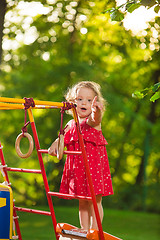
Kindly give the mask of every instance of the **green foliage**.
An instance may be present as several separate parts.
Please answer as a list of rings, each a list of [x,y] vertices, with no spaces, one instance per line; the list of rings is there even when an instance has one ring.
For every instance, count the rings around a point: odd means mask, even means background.
[[[140,99],[144,98],[144,97],[150,93],[151,93],[153,94],[151,98],[150,97],[150,101],[154,102],[158,99],[160,98],[160,93],[159,89],[160,87],[160,83],[156,83],[156,84],[148,88],[146,88],[140,91],[135,91],[132,95],[132,96],[137,98]]]
[[[160,3],[158,1],[154,0],[142,0],[140,1],[143,6],[147,7],[151,8],[149,7],[155,6],[153,5]]]
[[[114,21],[121,21],[123,20],[126,13],[127,12],[132,13],[133,11],[141,6],[145,6],[148,9],[154,6],[154,10],[157,14],[159,12],[160,8],[160,2],[157,0],[127,0],[126,3],[122,4],[121,5],[116,7],[110,8],[104,11],[104,13],[110,13],[111,20]]]
[[[140,3],[134,3],[133,5],[133,1],[132,3],[126,5],[126,10],[130,13],[134,12],[133,11],[141,6]]]
[[[159,143],[160,125],[159,119],[160,107],[159,101],[152,102],[148,101],[149,95],[139,101],[131,96],[136,89],[144,89],[148,86],[153,86],[151,94],[159,94],[159,85],[155,85],[159,80],[159,37],[159,17],[154,20],[146,31],[147,35],[133,36],[131,32],[125,30],[122,24],[110,21],[110,17],[106,14],[101,14],[105,8],[113,9],[115,5],[114,1],[78,1],[72,2],[68,1],[41,1],[42,6],[47,7],[48,11],[32,16],[22,15],[17,5],[8,10],[8,14],[14,14],[12,18],[5,18],[4,41],[10,41],[9,47],[4,49],[0,77],[0,96],[17,98],[30,97],[34,99],[60,102],[64,100],[64,94],[69,86],[83,80],[90,80],[98,82],[102,87],[102,92],[108,104],[102,123],[103,133],[108,142],[107,148],[115,193],[111,200],[105,200],[110,207],[137,209],[143,209],[144,200],[143,192],[146,187],[148,191],[145,200],[146,210],[159,211],[156,203],[159,197],[158,188],[160,169],[159,163],[160,153]],[[24,124],[24,110],[0,110],[0,140],[4,148],[5,159],[8,166],[15,167],[39,169],[39,164],[36,151],[26,160],[19,159],[14,148],[15,140]],[[10,179],[14,192],[15,203],[25,205],[46,204],[45,192],[42,178],[38,175],[10,173]],[[60,111],[56,109],[46,110],[33,110],[41,148],[47,149],[55,138],[57,138],[60,126]],[[65,159],[59,162],[56,158],[44,154],[45,167],[51,190],[58,192]],[[144,158],[146,154],[145,141],[147,132],[150,132],[147,167],[144,169]],[[30,42],[24,42],[25,35],[31,28],[35,32],[26,36],[28,40],[31,35],[35,38]],[[64,115],[64,125],[72,118],[68,115]],[[131,12],[134,5],[128,3],[127,7]],[[11,47],[14,42],[18,42],[18,47]],[[32,134],[30,126],[28,126],[28,132]],[[117,18],[121,17],[117,11]],[[61,200],[55,199],[57,204]],[[145,95],[146,91],[141,93]]]
[[[120,10],[113,8],[109,8],[111,9],[108,9],[105,11],[110,13],[111,20],[114,21],[122,21],[124,18],[124,14],[119,11]]]

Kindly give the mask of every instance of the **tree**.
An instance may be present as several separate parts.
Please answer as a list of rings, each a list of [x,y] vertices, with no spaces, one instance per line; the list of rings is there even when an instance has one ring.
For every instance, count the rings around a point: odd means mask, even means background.
[[[104,11],[105,12],[109,12],[112,21],[122,21],[124,19],[125,15],[127,12],[131,13],[137,9],[141,6],[145,6],[148,9],[152,7],[154,7],[155,14],[156,13],[158,13],[160,9],[160,1],[158,0],[126,0],[126,3],[124,3],[118,6],[110,8]]]
[[[136,209],[142,209],[143,205],[142,197],[142,191],[146,185],[148,192],[146,197],[149,203],[145,206],[149,210],[157,211],[159,207],[156,203],[158,186],[159,168],[158,162],[160,154],[158,137],[160,133],[159,116],[159,102],[151,103],[147,96],[140,101],[131,97],[135,90],[143,89],[155,84],[155,75],[158,80],[159,64],[159,38],[153,34],[153,30],[159,32],[157,18],[146,31],[147,35],[134,36],[130,31],[126,31],[122,24],[110,21],[110,16],[101,12],[108,7],[114,7],[115,3],[111,1],[97,1],[92,2],[79,0],[75,2],[67,1],[36,1],[45,11],[31,17],[20,14],[19,4],[7,13],[20,17],[20,22],[16,22],[6,19],[4,40],[14,41],[25,35],[27,31],[32,31],[33,38],[31,42],[18,41],[18,47],[3,50],[0,95],[10,97],[32,97],[39,100],[64,101],[63,95],[69,86],[81,80],[92,80],[98,82],[102,87],[103,94],[109,104],[103,118],[102,127],[104,135],[109,143],[107,147],[113,179],[115,194],[112,200],[106,199],[112,206]],[[10,166],[29,167],[27,166],[38,167],[36,152],[26,161],[20,160],[16,155],[14,148],[14,142],[24,123],[24,111],[1,111],[0,122],[1,141],[4,146],[5,156]],[[55,110],[46,110],[34,111],[35,120],[42,148],[48,148],[53,140],[57,137],[60,125],[60,111]],[[37,177],[15,176],[10,180],[17,183],[11,186],[21,185],[20,189],[15,187],[14,191],[20,192],[16,196],[17,201],[24,201],[28,204],[45,201],[39,188],[43,189],[42,181]],[[54,157],[44,156],[47,172],[52,190],[58,191],[65,157],[60,163]],[[145,183],[144,178],[145,172],[141,170],[144,166],[145,145],[147,131],[150,135],[149,148],[148,160]],[[65,115],[64,124],[71,118]],[[151,113],[154,113],[154,119],[151,119]],[[26,29],[23,25],[27,22]],[[153,42],[151,46],[150,38]]]
[[[116,7],[110,8],[105,11],[105,13],[109,12],[112,21],[122,21],[125,17],[126,13],[131,13],[137,9],[141,6],[145,6],[148,9],[152,7],[154,7],[155,14],[156,13],[158,13],[160,9],[160,1],[158,0],[140,0],[132,1],[134,0],[129,0],[124,3]],[[156,100],[160,98],[159,83],[156,83],[155,85],[145,88],[146,89],[136,91],[133,93],[133,97],[142,98],[148,94],[150,93],[154,93],[150,100],[154,102]],[[158,16],[157,18],[158,26],[159,24],[160,19]]]
[[[2,40],[3,36],[4,22],[4,18],[6,11],[6,7],[7,5],[6,0],[2,0],[0,3],[0,62],[1,64],[2,50]]]

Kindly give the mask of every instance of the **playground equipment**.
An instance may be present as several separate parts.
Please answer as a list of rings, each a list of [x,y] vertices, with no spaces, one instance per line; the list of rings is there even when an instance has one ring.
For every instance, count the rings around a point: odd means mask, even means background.
[[[12,239],[12,235],[13,213],[13,196],[12,191],[10,187],[3,184],[0,184],[0,216],[4,216],[2,217],[4,218],[0,217],[0,235],[1,239]]]
[[[15,145],[17,154],[22,158],[26,158],[30,156],[33,150],[33,141],[32,136],[28,133],[26,128],[28,124],[31,124],[32,131],[35,145],[39,161],[40,169],[24,169],[8,167],[5,162],[3,152],[3,147],[0,142],[0,157],[1,163],[0,168],[9,189],[10,181],[9,183],[8,171],[15,172],[34,173],[42,175],[50,212],[32,209],[16,207],[13,202],[13,218],[15,225],[17,236],[5,238],[3,239],[17,239],[22,240],[20,228],[17,215],[17,211],[21,211],[26,212],[51,216],[55,234],[56,240],[61,239],[77,239],[100,240],[119,240],[121,239],[104,232],[103,231],[102,226],[97,205],[91,176],[84,144],[83,139],[80,128],[75,105],[71,103],[65,102],[60,103],[56,102],[43,101],[35,100],[35,101],[31,98],[18,99],[10,98],[0,97],[0,110],[19,109],[24,109],[25,113],[25,123],[22,129],[22,133],[18,135]],[[58,159],[62,158],[63,154],[78,154],[83,156],[86,172],[91,194],[91,197],[78,196],[67,194],[63,194],[55,192],[50,191],[47,177],[42,156],[43,153],[48,153],[48,150],[44,149],[41,149],[34,119],[32,109],[53,109],[56,108],[61,110],[61,121],[59,138],[58,151],[57,155]],[[52,200],[52,196],[56,196],[71,199],[85,199],[93,202],[93,205],[97,222],[98,228],[99,230],[92,229],[87,232],[81,230],[76,227],[66,223],[57,223],[54,209]],[[76,123],[78,138],[81,151],[64,151],[64,147],[63,124],[63,115],[65,111],[71,109],[73,113],[73,117]],[[23,137],[27,137],[29,142],[29,149],[27,153],[23,154],[20,149],[20,142]],[[27,112],[29,117],[29,122],[26,122],[27,116]],[[4,237],[0,236],[0,240]],[[12,219],[12,213],[11,216]]]

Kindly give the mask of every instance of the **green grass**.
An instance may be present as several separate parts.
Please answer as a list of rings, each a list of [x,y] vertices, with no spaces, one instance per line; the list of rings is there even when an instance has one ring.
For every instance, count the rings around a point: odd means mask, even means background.
[[[159,215],[155,214],[140,212],[136,212],[117,210],[110,210],[104,209],[104,213],[103,230],[111,234],[121,238],[125,240],[159,240],[160,238],[159,225],[160,227]],[[47,240],[56,240],[54,233],[51,217],[42,215],[32,214],[20,212],[17,214],[20,216],[19,221],[23,240],[42,240],[40,239]],[[56,207],[55,210],[57,222],[64,222],[72,224],[79,227],[78,210],[76,207]],[[43,210],[47,210],[44,207]]]

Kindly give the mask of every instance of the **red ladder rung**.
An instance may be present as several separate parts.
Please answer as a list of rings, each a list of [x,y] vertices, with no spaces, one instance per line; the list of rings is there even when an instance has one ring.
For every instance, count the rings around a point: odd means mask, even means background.
[[[8,171],[19,172],[31,173],[35,173],[40,174],[42,173],[41,170],[31,169],[16,168],[7,167],[4,168]]]
[[[64,154],[76,155],[80,155],[83,153],[80,151],[64,151]],[[48,153],[48,150],[46,149],[39,149],[38,152],[44,153]]]
[[[15,210],[18,211],[26,212],[31,213],[39,214],[44,215],[51,216],[51,212],[39,210],[26,208],[18,207],[14,207]]]
[[[92,198],[90,197],[88,197],[76,195],[65,194],[57,192],[50,192],[52,191],[48,192],[49,195],[54,196],[65,198],[71,199],[75,199],[88,200],[92,200]]]

